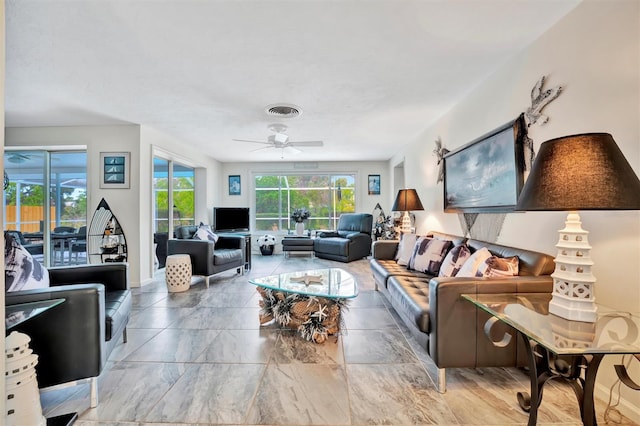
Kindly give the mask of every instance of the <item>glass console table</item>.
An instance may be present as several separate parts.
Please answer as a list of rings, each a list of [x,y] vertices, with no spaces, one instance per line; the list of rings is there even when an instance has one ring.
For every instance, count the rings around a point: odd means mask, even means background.
[[[530,394],[522,392],[518,393],[518,401],[522,409],[529,412],[529,425],[535,425],[537,421],[537,410],[542,400],[543,386],[549,379],[561,379],[570,383],[578,400],[583,424],[595,426],[594,389],[596,376],[599,365],[605,355],[616,354],[629,354],[637,356],[640,352],[640,313],[621,312],[598,304],[598,322],[592,323],[567,320],[547,312],[551,294],[539,294],[485,294],[463,295],[462,297],[493,316],[485,325],[485,335],[490,336],[492,326],[498,321],[507,324],[515,329],[524,341],[527,352],[530,371]],[[499,341],[493,341],[494,345],[501,346],[508,344],[512,337],[507,334]],[[617,373],[622,378],[621,374],[627,377],[623,366],[616,366]]]

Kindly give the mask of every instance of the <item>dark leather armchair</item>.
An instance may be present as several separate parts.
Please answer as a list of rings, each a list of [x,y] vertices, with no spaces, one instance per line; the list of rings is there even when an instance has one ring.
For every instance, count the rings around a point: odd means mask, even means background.
[[[236,268],[238,273],[243,274],[245,261],[244,257],[245,249],[245,237],[241,235],[229,235],[231,234],[220,235],[216,243],[206,240],[197,240],[193,239],[193,235],[197,230],[198,226],[182,226],[177,228],[174,232],[176,239],[170,239],[167,243],[167,251],[168,255],[177,254],[186,254],[190,255],[192,266],[192,275],[205,277],[205,282],[207,289],[209,286],[209,280],[211,276],[221,272]]]
[[[12,235],[16,241],[20,243],[30,254],[35,255],[43,255],[43,242],[37,243],[31,243],[27,242],[24,236],[21,231],[13,230],[7,230],[6,232]]]
[[[5,293],[5,305],[11,305],[60,298],[66,299],[63,303],[11,329],[27,334],[31,339],[31,348],[39,358],[36,370],[39,388],[44,388],[77,381],[89,380],[91,392],[91,407],[96,407],[98,402],[97,378],[103,369],[110,354],[118,343],[121,335],[126,343],[126,329],[132,306],[132,299],[129,287],[128,268],[127,263],[112,263],[100,265],[86,265],[49,268],[50,288]]]
[[[316,256],[323,258],[344,262],[348,262],[368,256],[371,252],[372,240],[371,236],[373,220],[373,215],[366,213],[351,213],[347,214],[342,214],[339,219],[336,231],[319,231],[314,242],[314,251]]]

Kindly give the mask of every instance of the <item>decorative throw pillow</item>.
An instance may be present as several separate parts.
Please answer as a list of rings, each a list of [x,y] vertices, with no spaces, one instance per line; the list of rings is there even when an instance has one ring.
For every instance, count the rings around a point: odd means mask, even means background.
[[[502,258],[497,256],[491,256],[482,263],[479,267],[476,276],[479,276],[495,278],[517,276],[519,272],[519,258],[516,256],[506,258]]]
[[[435,276],[438,275],[443,260],[453,244],[451,241],[442,240],[423,237],[419,237],[415,245],[413,253],[408,266],[409,268]]]
[[[489,259],[492,255],[489,250],[485,247],[483,247],[474,252],[464,263],[456,275],[456,277],[474,277],[478,276],[477,273],[482,263]]]
[[[4,232],[5,244],[5,291],[8,292],[49,287],[49,275],[47,270],[36,260],[32,256],[11,234]]]
[[[458,273],[462,266],[471,255],[470,250],[466,244],[460,244],[449,251],[442,263],[439,273],[439,277],[455,277],[457,273]]]
[[[417,238],[416,234],[405,233],[404,235],[403,233],[399,242],[396,257],[397,264],[403,266],[407,266],[414,250]]]
[[[218,239],[218,235],[214,233],[211,229],[209,225],[206,225],[201,222],[197,230],[194,234],[193,239],[200,240],[205,240],[212,241],[216,243]]]

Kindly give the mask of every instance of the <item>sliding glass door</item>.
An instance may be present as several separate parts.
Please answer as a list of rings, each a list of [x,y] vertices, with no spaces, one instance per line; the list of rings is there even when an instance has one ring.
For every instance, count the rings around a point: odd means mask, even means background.
[[[74,263],[86,263],[86,250],[79,243],[84,237],[83,232],[86,228],[87,222],[86,169],[87,157],[85,151],[4,151],[4,167],[8,184],[4,191],[4,229],[14,231],[23,244],[28,244],[33,255],[47,266]]]
[[[166,241],[177,226],[195,225],[195,172],[194,168],[179,164],[172,161],[158,157],[154,157],[153,168],[153,184],[154,198],[153,202],[154,208],[153,214],[154,234],[154,241],[156,245],[155,264],[160,268],[164,267],[164,263],[166,256]]]

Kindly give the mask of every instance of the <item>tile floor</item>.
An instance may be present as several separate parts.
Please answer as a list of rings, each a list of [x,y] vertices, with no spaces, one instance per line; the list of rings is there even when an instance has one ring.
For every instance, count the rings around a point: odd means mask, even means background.
[[[203,280],[194,278],[190,291],[171,294],[167,293],[162,270],[152,284],[134,290],[134,309],[128,329],[129,343],[119,345],[112,354],[107,367],[99,379],[99,406],[89,409],[88,385],[44,391],[41,398],[45,415],[52,416],[77,410],[80,417],[76,425],[200,425],[204,424],[251,425],[361,425],[375,424],[396,425],[507,425],[526,424],[527,416],[517,405],[516,392],[528,389],[528,377],[518,369],[490,368],[481,372],[471,369],[453,369],[448,372],[448,392],[442,395],[436,391],[432,380],[434,367],[422,348],[418,347],[399,324],[393,311],[388,309],[381,295],[375,292],[367,259],[346,264],[301,256],[253,256],[253,269],[242,277],[229,271],[212,278],[210,288],[206,290]],[[258,321],[258,295],[247,279],[287,271],[330,266],[348,269],[359,281],[360,292],[345,315],[346,329],[343,334],[320,345],[307,342],[294,333],[271,325],[260,327]],[[572,390],[560,384],[552,383],[545,388],[545,398],[539,413],[539,425],[579,425],[579,413]],[[606,404],[598,402],[599,424],[609,424],[602,419]],[[633,424],[625,418],[618,423]]]

